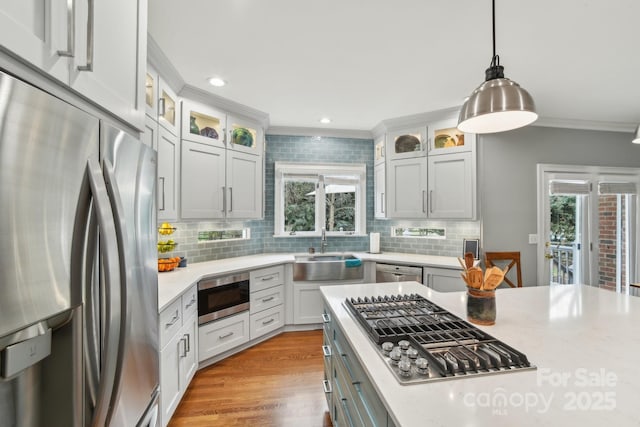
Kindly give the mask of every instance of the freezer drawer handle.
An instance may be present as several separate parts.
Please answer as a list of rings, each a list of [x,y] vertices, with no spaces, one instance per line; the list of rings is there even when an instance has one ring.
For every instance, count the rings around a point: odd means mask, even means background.
[[[219,336],[219,339],[224,339],[232,336],[233,334],[234,336],[234,332],[232,331],[230,332],[229,332],[225,334]]]
[[[74,57],[75,53],[75,7],[76,5],[75,0],[67,1],[67,50],[58,50],[57,54],[62,57]]]

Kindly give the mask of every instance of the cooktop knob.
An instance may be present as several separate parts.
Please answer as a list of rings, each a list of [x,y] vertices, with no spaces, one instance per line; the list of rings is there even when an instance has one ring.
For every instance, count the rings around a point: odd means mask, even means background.
[[[415,360],[418,356],[418,350],[414,348],[410,347],[407,351],[407,356],[411,359]]]
[[[402,340],[397,343],[402,351],[405,352],[409,349],[410,345],[410,342],[406,340]]]
[[[424,374],[428,374],[428,360],[424,358],[420,357],[415,360],[416,368],[417,372],[424,375]]]
[[[385,356],[388,356],[391,351],[393,350],[394,344],[391,342],[383,342],[382,345],[382,349]]]
[[[406,359],[403,359],[399,361],[398,366],[400,373],[401,376],[410,376],[411,374],[411,365],[410,361]]]
[[[402,355],[399,349],[396,348],[391,351],[389,356],[391,360],[391,363],[395,365],[398,365],[398,362],[401,360],[402,356]]]

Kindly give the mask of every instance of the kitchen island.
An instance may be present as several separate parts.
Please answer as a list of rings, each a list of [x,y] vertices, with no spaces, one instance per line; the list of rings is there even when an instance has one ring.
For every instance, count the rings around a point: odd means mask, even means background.
[[[640,364],[638,358],[640,335],[636,329],[640,321],[640,299],[587,286],[573,285],[501,289],[496,292],[497,317],[495,326],[478,326],[496,338],[524,353],[537,369],[416,384],[401,385],[391,371],[362,327],[352,316],[343,303],[346,298],[417,293],[466,320],[466,292],[440,293],[414,282],[321,287],[321,291],[332,318],[342,331],[349,346],[385,408],[391,421],[397,426],[564,426],[569,425],[592,426],[640,426]]]

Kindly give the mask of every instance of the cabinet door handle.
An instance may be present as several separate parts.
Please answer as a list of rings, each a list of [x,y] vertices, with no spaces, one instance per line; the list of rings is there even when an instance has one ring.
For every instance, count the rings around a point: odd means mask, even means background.
[[[185,339],[186,344],[185,351],[185,355],[186,357],[186,353],[190,352],[190,334],[184,334],[183,336]]]
[[[330,318],[329,314],[325,313],[322,314],[323,323],[328,323],[330,322]]]
[[[219,336],[219,339],[224,339],[232,336],[235,333],[232,331],[230,332],[229,332],[225,334]]]
[[[324,357],[330,357],[332,353],[331,352],[331,348],[328,346],[327,345],[323,345],[322,348]]]
[[[273,318],[270,319],[262,322],[262,325],[267,325],[272,323],[276,320]]]
[[[385,214],[385,205],[384,200],[385,194],[383,191],[381,194],[381,213]]]
[[[229,212],[232,212],[233,210],[233,196],[232,187],[229,187],[229,203],[230,209],[229,207]]]
[[[173,326],[179,319],[179,312],[177,309],[173,317],[172,318],[166,325],[167,328]]]
[[[264,303],[274,300],[275,298],[274,296],[270,296],[270,297],[262,299],[263,304]]]
[[[433,213],[433,190],[430,190],[429,195],[429,209],[430,213]]]
[[[94,0],[88,0],[88,6],[87,33],[87,57],[85,65],[77,67],[78,71],[86,71],[91,72],[93,71],[94,51],[94,14],[95,16],[94,7]]]
[[[161,197],[162,203],[161,205],[162,207],[158,209],[164,212],[165,208],[165,177],[158,177],[159,181],[161,181],[162,185]]]
[[[331,383],[327,380],[323,380],[323,389],[325,394],[330,393],[332,392]]]
[[[182,345],[183,354],[179,356],[181,357],[179,358],[183,358],[187,356],[186,343],[186,341],[184,337],[182,338],[181,338],[178,344],[178,345]]]
[[[67,3],[67,50],[58,50],[57,54],[62,57],[74,57],[75,53],[75,0],[68,0]]]
[[[158,100],[158,115],[162,117],[163,116],[166,114],[166,103],[165,98],[161,97]]]
[[[426,192],[424,189],[422,192],[422,209],[423,213],[426,213],[425,202],[425,196]]]
[[[224,185],[222,188],[223,201],[222,212],[224,213],[226,210],[227,199],[226,192],[226,188]]]

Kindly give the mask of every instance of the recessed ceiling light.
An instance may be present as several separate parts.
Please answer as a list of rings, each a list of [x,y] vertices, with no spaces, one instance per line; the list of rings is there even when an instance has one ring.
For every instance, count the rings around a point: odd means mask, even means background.
[[[209,83],[213,86],[217,87],[221,87],[226,85],[226,83],[223,79],[216,77],[214,77],[209,79]]]
[[[321,124],[327,124],[331,123],[331,119],[327,117],[324,117],[319,120]]]

